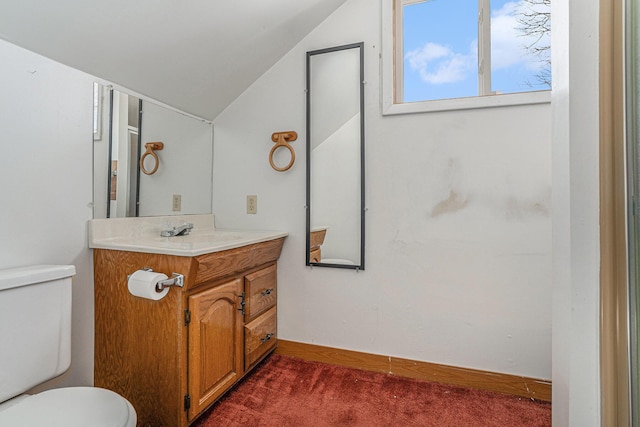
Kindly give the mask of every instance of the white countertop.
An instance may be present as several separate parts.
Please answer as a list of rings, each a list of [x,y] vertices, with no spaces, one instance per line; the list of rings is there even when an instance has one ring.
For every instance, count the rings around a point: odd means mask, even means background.
[[[89,248],[95,248],[183,256],[195,256],[232,249],[244,246],[276,239],[287,236],[287,232],[275,231],[235,230],[215,229],[213,215],[183,215],[177,216],[100,219],[91,220],[89,226]],[[175,226],[186,222],[195,224],[189,235],[170,237],[161,237],[160,233],[167,222]]]

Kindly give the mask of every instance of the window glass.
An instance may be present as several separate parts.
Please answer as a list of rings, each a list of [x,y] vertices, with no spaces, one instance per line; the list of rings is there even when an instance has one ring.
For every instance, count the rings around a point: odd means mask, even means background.
[[[477,43],[478,31],[478,4],[476,0],[432,0],[403,6],[403,20],[404,86],[403,101],[407,102],[442,99],[474,96],[478,95]]]
[[[396,46],[403,53],[400,89],[396,95],[398,102],[412,102],[548,90],[551,86],[550,61],[550,0],[396,0],[402,9],[401,36],[396,38],[403,44]]]
[[[550,0],[522,0],[518,1],[500,0],[491,0],[491,74],[492,90],[497,93],[512,93],[551,89],[550,61]]]

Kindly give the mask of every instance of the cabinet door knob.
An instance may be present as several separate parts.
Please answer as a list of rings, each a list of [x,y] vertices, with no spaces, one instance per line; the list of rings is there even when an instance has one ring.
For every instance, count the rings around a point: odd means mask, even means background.
[[[273,333],[269,333],[263,338],[261,338],[261,342],[263,343],[269,341],[274,335]]]
[[[264,296],[268,295],[272,293],[274,289],[272,288],[268,288],[270,289],[267,289],[261,292],[261,295]]]

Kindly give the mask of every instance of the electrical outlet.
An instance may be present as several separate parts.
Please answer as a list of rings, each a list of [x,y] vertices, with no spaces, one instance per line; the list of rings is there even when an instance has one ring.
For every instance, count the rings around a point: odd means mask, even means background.
[[[246,210],[248,215],[249,214],[257,214],[257,195],[247,195]]]
[[[172,210],[175,211],[181,211],[181,195],[174,194],[173,196],[172,203]]]

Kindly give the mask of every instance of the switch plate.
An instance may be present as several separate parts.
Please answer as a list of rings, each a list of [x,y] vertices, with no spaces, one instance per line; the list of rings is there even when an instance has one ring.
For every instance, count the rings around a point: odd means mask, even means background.
[[[247,195],[246,206],[247,215],[248,214],[257,214],[257,195]]]
[[[172,203],[172,210],[175,211],[181,211],[181,195],[174,194],[173,196]]]

